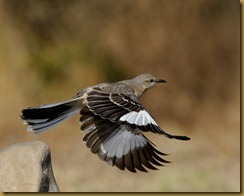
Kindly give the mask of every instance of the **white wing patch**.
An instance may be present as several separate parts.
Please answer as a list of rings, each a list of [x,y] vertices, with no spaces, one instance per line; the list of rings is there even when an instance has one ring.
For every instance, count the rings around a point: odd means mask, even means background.
[[[129,123],[130,124],[134,124],[140,126],[147,126],[148,124],[152,124],[158,126],[156,122],[154,120],[146,110],[141,110],[138,112],[133,111],[126,114],[119,118],[121,119],[118,120]]]

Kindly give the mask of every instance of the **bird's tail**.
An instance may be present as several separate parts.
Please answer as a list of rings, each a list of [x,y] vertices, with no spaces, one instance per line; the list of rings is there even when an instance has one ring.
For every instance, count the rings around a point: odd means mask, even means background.
[[[35,131],[36,134],[44,131],[50,128],[55,126],[79,112],[82,108],[82,98],[75,98],[77,99],[72,99],[68,101],[59,103],[42,105],[40,106],[27,108],[22,110],[20,117],[24,122],[24,124],[28,125],[28,131]]]

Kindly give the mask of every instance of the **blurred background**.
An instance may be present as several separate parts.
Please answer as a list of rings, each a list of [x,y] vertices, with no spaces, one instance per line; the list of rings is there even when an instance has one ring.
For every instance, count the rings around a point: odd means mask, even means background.
[[[240,191],[240,2],[236,0],[160,0],[126,0],[120,1],[106,0],[102,1],[64,0],[0,0],[0,87],[1,91],[0,102],[0,148],[17,143],[35,140],[43,141],[50,146],[55,177],[61,191],[80,191],[155,192],[212,192],[231,192]],[[95,155],[90,152],[82,141],[83,134],[80,130],[78,115],[59,126],[39,135],[27,131],[19,119],[20,112],[24,108],[37,105],[67,100],[83,88],[105,81],[111,82],[130,78],[145,72],[151,73],[160,78],[167,80],[167,83],[156,87],[145,94],[140,100],[162,128],[172,134],[191,136],[190,142],[178,141],[152,134],[146,134],[157,146],[160,151],[170,154],[167,158],[171,163],[157,171],[135,174],[112,167],[103,162]]]

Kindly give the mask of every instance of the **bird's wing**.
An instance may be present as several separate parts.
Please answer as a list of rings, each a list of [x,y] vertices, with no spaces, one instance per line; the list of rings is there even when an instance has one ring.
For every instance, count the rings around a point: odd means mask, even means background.
[[[142,131],[150,131],[154,133],[164,134],[166,137],[184,140],[187,140],[188,138],[184,136],[174,136],[167,133],[160,128],[153,118],[130,91],[129,95],[119,93],[118,91],[114,93],[105,91],[98,87],[94,87],[93,90],[87,93],[87,106],[94,114],[99,116],[103,119],[107,119],[113,122],[117,122],[121,124],[129,125],[132,128],[136,128]]]
[[[98,116],[94,116],[90,111],[88,114],[83,114],[80,119],[81,125],[81,130],[86,131],[83,139],[86,143],[87,147],[91,149],[91,152],[98,155],[100,159],[104,161],[113,166],[116,166],[123,171],[126,167],[130,172],[136,172],[136,169],[142,171],[148,171],[144,168],[154,169],[158,169],[154,166],[159,166],[169,162],[160,157],[167,154],[162,153],[156,149],[150,141],[142,134],[140,130],[134,129],[130,126],[125,124],[121,124],[117,122],[112,122],[106,119],[102,119],[102,118]]]

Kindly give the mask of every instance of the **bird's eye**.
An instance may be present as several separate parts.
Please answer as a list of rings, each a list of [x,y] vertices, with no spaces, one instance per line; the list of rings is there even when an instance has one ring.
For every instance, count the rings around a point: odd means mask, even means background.
[[[150,79],[150,82],[154,82],[154,80],[152,79]]]

